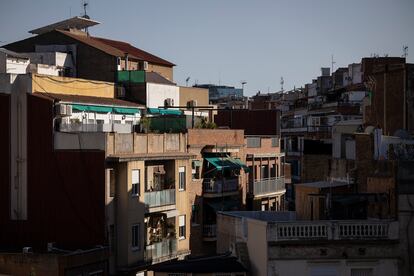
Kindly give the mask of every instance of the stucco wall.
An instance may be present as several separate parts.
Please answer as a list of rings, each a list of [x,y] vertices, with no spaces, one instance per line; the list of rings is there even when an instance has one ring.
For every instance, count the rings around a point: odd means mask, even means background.
[[[180,101],[179,105],[182,106],[186,106],[188,102],[192,100],[196,100],[198,106],[205,106],[209,104],[209,98],[208,89],[191,87],[184,87],[180,86],[179,89],[180,97]]]
[[[174,106],[178,106],[179,102],[179,88],[178,86],[159,84],[151,83],[147,83],[146,88],[146,104],[147,108],[157,108],[161,106],[164,106],[164,102],[167,98],[171,98],[174,102]]]

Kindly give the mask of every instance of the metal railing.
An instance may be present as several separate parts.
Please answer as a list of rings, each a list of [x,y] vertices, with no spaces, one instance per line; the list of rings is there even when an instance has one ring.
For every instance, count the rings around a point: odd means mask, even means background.
[[[204,224],[203,227],[203,237],[216,237],[216,233],[217,225],[215,224]]]
[[[285,191],[285,184],[284,177],[271,177],[273,178],[269,178],[257,180],[250,182],[250,186],[252,189],[252,193],[255,195],[261,195],[280,192]]]
[[[396,239],[398,235],[398,222],[394,221],[378,221],[363,220],[359,221],[298,221],[274,223],[269,225],[268,238],[269,241],[303,240],[353,240],[382,239]]]
[[[165,190],[148,192],[145,192],[144,197],[145,204],[146,204],[150,207],[156,207],[175,204],[175,189],[169,189]]]
[[[60,132],[107,132],[128,133],[132,133],[133,131],[133,126],[130,124],[121,124],[117,123],[107,124],[87,124],[77,123],[73,123],[71,124],[60,124],[59,129]]]
[[[203,191],[206,193],[216,193],[229,192],[238,191],[238,178],[220,179],[217,180],[209,178],[204,178],[203,183]]]
[[[174,256],[176,255],[177,251],[177,240],[174,238],[169,238],[171,239],[166,239],[160,242],[154,243],[150,245],[147,245],[145,249],[145,259],[148,261],[153,260],[151,261],[155,261],[158,259],[165,258],[169,256],[175,257]]]

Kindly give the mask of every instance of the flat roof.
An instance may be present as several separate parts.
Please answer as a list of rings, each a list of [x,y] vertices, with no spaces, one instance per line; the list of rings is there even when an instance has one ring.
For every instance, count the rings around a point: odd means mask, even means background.
[[[349,183],[344,181],[316,181],[318,182],[313,182],[298,184],[295,185],[298,186],[304,186],[309,187],[322,188],[337,187],[344,186],[353,185],[353,183]]]
[[[29,31],[29,33],[36,34],[41,34],[49,32],[57,29],[66,30],[71,29],[69,28],[76,29],[83,29],[94,26],[100,24],[100,22],[95,21],[88,18],[77,16],[72,18],[61,21],[48,25]]]
[[[296,221],[296,212],[292,211],[227,211],[225,212],[217,212],[220,214],[236,217],[243,218],[248,218],[267,222],[288,221]]]
[[[194,158],[196,157],[196,155],[183,152],[162,152],[160,153],[141,153],[121,154],[109,155],[107,158],[108,161],[113,162],[119,162],[138,161],[161,160],[182,160]]]

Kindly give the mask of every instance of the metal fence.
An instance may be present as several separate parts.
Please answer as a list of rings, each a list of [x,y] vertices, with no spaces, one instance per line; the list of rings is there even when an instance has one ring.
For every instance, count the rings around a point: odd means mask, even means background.
[[[156,207],[175,204],[175,189],[168,189],[166,190],[149,192],[145,192],[144,197],[145,204],[146,204],[150,207]]]
[[[169,238],[171,239],[166,239],[160,242],[151,244],[146,246],[145,255],[145,259],[149,261],[150,260],[155,260],[177,254],[177,240],[174,238]]]
[[[216,233],[217,225],[215,224],[205,224],[203,227],[203,236],[206,237],[216,237]]]
[[[272,178],[268,178],[264,179],[256,180],[252,183],[251,182],[253,189],[253,194],[256,195],[260,195],[272,193],[281,192],[285,190],[285,184],[284,177],[274,177]]]
[[[238,178],[222,179],[217,180],[208,178],[203,179],[203,191],[207,193],[215,193],[228,192],[237,191],[238,189]]]
[[[247,137],[247,147],[250,148],[260,148],[261,146],[261,137]]]

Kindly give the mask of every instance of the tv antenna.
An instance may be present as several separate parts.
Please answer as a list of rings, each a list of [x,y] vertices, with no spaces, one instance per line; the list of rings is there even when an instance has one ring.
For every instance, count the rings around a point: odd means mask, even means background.
[[[283,89],[284,82],[283,75],[280,80],[281,90],[283,94],[284,88]]]
[[[186,81],[186,85],[188,88],[189,79],[190,81],[190,77],[191,76],[187,77],[185,81]]]
[[[90,18],[87,14],[87,8],[89,5],[88,0],[83,0],[82,3],[83,8],[83,12],[84,12],[82,16],[83,17],[87,19],[91,19]]]
[[[402,57],[405,58],[407,58],[408,54],[408,46],[404,45],[403,48],[403,53]]]

